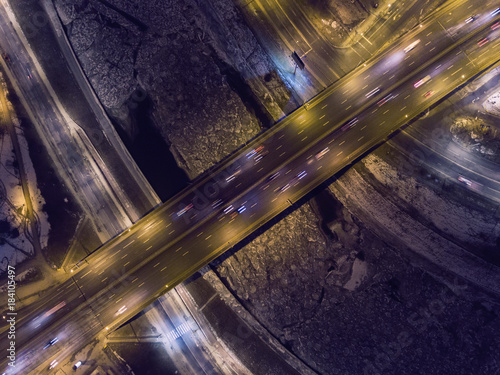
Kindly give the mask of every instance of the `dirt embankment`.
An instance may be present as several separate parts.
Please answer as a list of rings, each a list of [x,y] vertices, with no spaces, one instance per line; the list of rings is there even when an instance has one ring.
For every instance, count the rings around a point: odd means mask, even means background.
[[[218,10],[222,13],[205,15],[196,2],[189,0],[170,2],[151,2],[114,0],[106,2],[71,0],[56,0],[55,5],[75,51],[98,96],[108,111],[132,139],[140,132],[143,119],[132,116],[143,101],[150,99],[152,103],[149,115],[152,122],[170,148],[180,166],[193,178],[229,154],[259,132],[262,126],[281,116],[280,105],[285,105],[291,95],[273,70],[269,58],[259,47],[249,30],[245,28],[230,1],[219,1]],[[226,26],[215,27],[221,18]]]

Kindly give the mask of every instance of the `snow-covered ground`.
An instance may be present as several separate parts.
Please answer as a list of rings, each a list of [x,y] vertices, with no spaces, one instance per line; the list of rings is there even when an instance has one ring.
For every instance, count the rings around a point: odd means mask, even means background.
[[[8,265],[16,265],[30,257],[34,257],[34,250],[31,242],[26,214],[26,203],[24,197],[11,138],[5,130],[0,135],[0,239],[0,251],[2,258],[0,265],[0,273],[3,273]],[[29,188],[33,207],[37,214],[39,220],[40,234],[40,242],[42,247],[47,245],[48,233],[50,228],[47,215],[42,209],[45,202],[36,185],[36,175],[29,156],[27,143],[19,127],[19,122],[14,119],[23,156],[26,171],[29,177]]]

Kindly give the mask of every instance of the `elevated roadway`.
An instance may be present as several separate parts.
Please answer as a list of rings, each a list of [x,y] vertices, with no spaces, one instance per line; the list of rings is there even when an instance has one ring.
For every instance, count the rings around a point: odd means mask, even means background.
[[[74,268],[72,279],[59,286],[17,318],[16,347],[17,351],[16,368],[11,370],[4,358],[0,369],[8,373],[48,373],[48,363],[62,359],[103,330],[112,330],[164,293],[247,236],[380,142],[400,126],[500,59],[500,14],[491,15],[492,8],[484,10],[472,23],[464,23],[468,10],[458,7],[455,22],[450,21],[448,13],[422,25],[373,61],[337,83],[220,165],[194,182],[191,187],[157,209],[108,243]],[[8,340],[5,329],[1,334],[1,348],[6,352]],[[486,280],[500,283],[495,275],[484,275]],[[47,343],[56,336],[59,342],[44,349]]]

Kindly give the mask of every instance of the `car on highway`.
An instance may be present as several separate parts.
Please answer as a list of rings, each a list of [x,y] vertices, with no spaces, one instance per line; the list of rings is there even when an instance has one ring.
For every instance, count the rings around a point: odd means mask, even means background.
[[[435,92],[431,90],[429,91],[428,91],[422,95],[426,98],[426,99],[432,96]]]
[[[48,368],[50,370],[56,367],[58,363],[58,361],[54,360],[50,363],[50,364]]]
[[[468,17],[465,21],[465,23],[471,23],[475,21],[477,17],[477,15],[475,15]]]
[[[359,118],[355,117],[344,124],[341,129],[342,131],[346,131],[352,127],[358,122],[358,119]]]
[[[417,81],[414,85],[415,88],[417,88],[421,86],[430,80],[431,80],[431,76],[429,75],[428,75],[423,78]]]
[[[52,339],[44,346],[43,350],[44,349],[46,349],[58,342],[58,338],[56,337]]]
[[[226,182],[230,182],[235,179],[237,175],[241,173],[241,168],[238,168],[236,171],[226,178]]]
[[[490,15],[492,16],[496,16],[496,15],[500,14],[500,8],[495,9],[493,12],[492,11]]]
[[[31,70],[29,66],[26,66],[25,68],[27,77],[31,80],[33,78]]]
[[[298,184],[299,181],[307,175],[306,171],[302,171],[296,175],[290,182],[280,188],[275,190],[278,194],[280,194],[284,192],[290,188]]]
[[[124,313],[127,309],[126,305],[122,306],[119,310],[118,309],[115,315],[120,315]]]
[[[483,38],[477,42],[477,44],[480,48],[481,47],[485,45],[489,42],[489,38],[487,37],[485,37]]]
[[[387,103],[389,101],[395,98],[398,95],[389,94],[377,102],[378,107],[380,107]]]
[[[368,98],[369,98],[381,91],[380,87],[376,87],[376,88],[372,90],[366,94],[364,95]]]
[[[470,187],[472,185],[472,181],[462,176],[460,176],[458,177],[458,181],[459,181],[464,184]]]
[[[179,211],[178,211],[176,215],[178,216],[176,217],[179,217],[186,213],[187,212],[194,207],[192,203],[191,203],[187,205]]]
[[[278,176],[279,178],[280,172],[278,171],[274,173],[267,178],[268,183],[269,182],[275,180]]]
[[[223,200],[221,199],[219,199],[215,201],[212,204],[212,208],[215,209],[222,205],[223,204]]]
[[[494,30],[500,27],[500,22],[497,22],[491,26],[491,29]]]
[[[316,160],[320,160],[324,155],[330,151],[331,150],[327,147],[325,148],[321,151],[315,155]]]
[[[407,53],[414,49],[420,42],[420,39],[417,40],[413,42],[404,49],[404,53]]]

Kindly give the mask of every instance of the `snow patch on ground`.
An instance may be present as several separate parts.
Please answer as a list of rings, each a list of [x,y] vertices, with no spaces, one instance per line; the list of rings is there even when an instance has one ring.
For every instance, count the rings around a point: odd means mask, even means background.
[[[483,102],[483,108],[489,113],[500,117],[500,91],[491,95],[487,100]]]
[[[352,268],[351,278],[349,280],[344,286],[344,288],[350,291],[356,290],[368,276],[367,267],[366,263],[359,259],[355,259]]]
[[[330,185],[330,189],[341,203],[349,209],[354,216],[360,218],[381,237],[396,248],[403,249],[408,249],[443,269],[456,274],[485,289],[497,292],[500,291],[500,275],[497,268],[444,238],[415,219],[383,194],[376,189],[354,168],[350,170],[334,184]],[[410,177],[398,178],[395,171],[391,171],[389,165],[370,154],[364,162],[372,174],[383,183],[391,186],[392,191],[397,193],[399,198],[405,197],[419,211],[427,212],[428,218],[433,218],[435,223],[442,225],[443,229],[448,229],[450,234],[458,236],[475,236],[470,231],[481,225],[481,221],[477,216],[469,214],[465,216],[459,212],[465,208],[447,204],[427,188],[420,186],[416,195],[411,189],[416,189],[417,183]],[[494,236],[498,236],[498,226],[487,222],[482,224]]]

